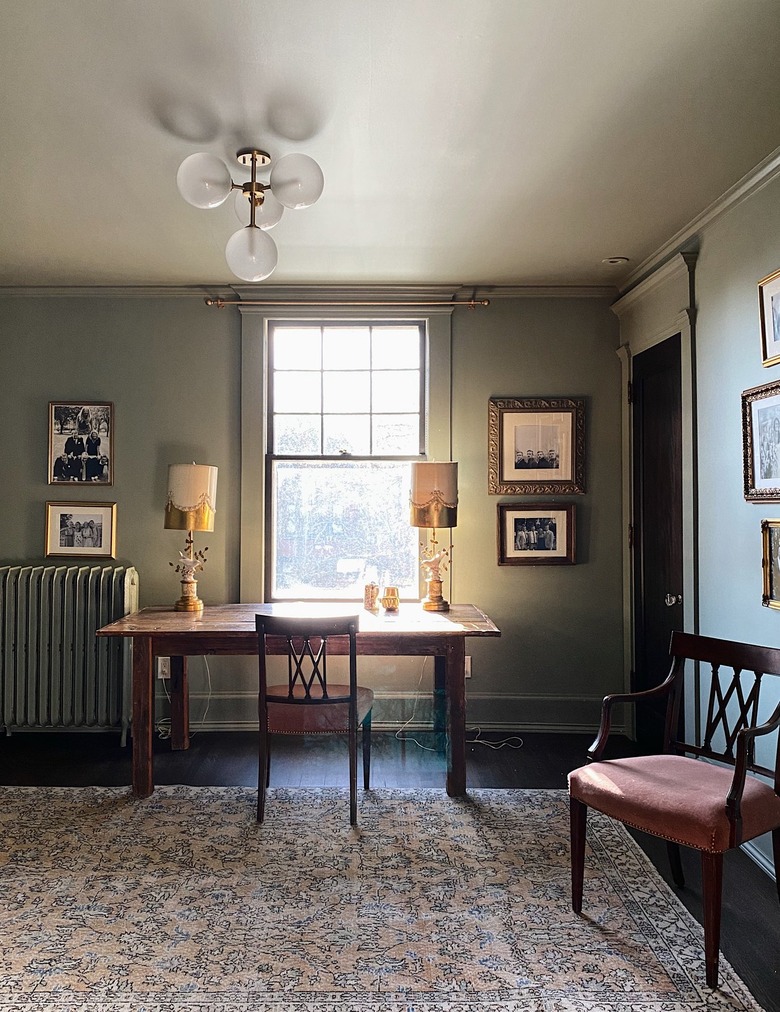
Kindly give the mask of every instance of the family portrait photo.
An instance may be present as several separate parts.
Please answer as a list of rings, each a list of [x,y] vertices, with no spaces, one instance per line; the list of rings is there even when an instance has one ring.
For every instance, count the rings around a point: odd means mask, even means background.
[[[574,532],[575,509],[573,504],[556,504],[548,503],[525,505],[501,503],[498,507],[498,564],[506,565],[574,564]]]
[[[560,458],[559,427],[550,425],[534,425],[518,424],[514,426],[515,469],[532,470],[539,469],[552,472],[560,472]]]
[[[49,406],[49,484],[72,483],[87,483],[110,486],[113,482],[112,453],[113,429],[113,405],[106,403],[85,404],[81,402],[51,402]]]

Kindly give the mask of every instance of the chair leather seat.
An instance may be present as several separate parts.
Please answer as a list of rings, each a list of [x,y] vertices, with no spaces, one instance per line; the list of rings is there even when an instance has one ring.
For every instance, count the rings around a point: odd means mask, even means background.
[[[349,702],[334,703],[326,705],[315,703],[308,705],[304,703],[288,704],[270,700],[271,696],[288,697],[288,685],[268,686],[268,729],[270,733],[291,734],[310,734],[347,732],[349,728]],[[358,685],[357,696],[357,713],[358,725],[362,722],[373,706],[374,694],[372,690]],[[348,696],[350,691],[348,684],[329,684],[328,693],[329,697]],[[296,686],[294,695],[300,699],[304,693],[302,686]],[[317,686],[312,686],[312,697],[321,696],[321,689]]]
[[[569,773],[569,792],[572,797],[601,812],[645,832],[694,848],[714,853],[723,852],[736,844],[730,838],[731,826],[726,813],[725,803],[733,777],[734,770],[680,755],[657,755],[593,762]],[[741,804],[742,826],[741,842],[745,842],[780,825],[780,799],[771,787],[753,776],[747,776]]]

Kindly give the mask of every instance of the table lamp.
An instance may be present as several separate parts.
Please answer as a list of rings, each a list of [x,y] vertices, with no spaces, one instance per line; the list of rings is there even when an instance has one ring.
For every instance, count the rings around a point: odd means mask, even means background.
[[[175,611],[197,612],[203,610],[203,602],[197,597],[197,581],[194,575],[204,568],[207,548],[194,552],[194,531],[214,531],[215,504],[218,468],[213,466],[193,464],[171,464],[168,469],[168,488],[164,529],[186,530],[185,550],[179,553],[180,558],[177,564],[171,563],[177,573],[182,573],[181,582],[182,596],[174,604]]]
[[[412,463],[410,506],[410,523],[413,527],[431,530],[431,535],[427,542],[421,542],[421,567],[424,571],[428,594],[422,602],[423,610],[442,612],[449,610],[449,603],[443,598],[441,573],[446,572],[450,548],[439,549],[435,530],[442,528],[451,528],[457,525],[457,462],[439,462],[419,461]]]

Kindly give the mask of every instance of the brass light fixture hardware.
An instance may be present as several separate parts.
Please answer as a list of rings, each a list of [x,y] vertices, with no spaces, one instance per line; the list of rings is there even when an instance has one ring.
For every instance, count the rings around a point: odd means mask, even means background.
[[[267,232],[279,222],[285,208],[297,209],[307,207],[314,203],[322,193],[324,182],[322,170],[315,160],[304,154],[288,154],[279,159],[272,168],[268,183],[258,180],[257,171],[271,166],[272,160],[270,153],[255,147],[242,147],[236,153],[237,163],[251,169],[251,179],[245,183],[234,183],[227,165],[217,156],[208,152],[197,152],[187,157],[180,165],[177,175],[177,185],[183,198],[194,207],[209,209],[223,205],[232,191],[237,190],[236,212],[243,227],[231,236],[226,245],[225,256],[231,271],[242,280],[254,283],[266,279],[276,267],[278,256],[276,245]]]

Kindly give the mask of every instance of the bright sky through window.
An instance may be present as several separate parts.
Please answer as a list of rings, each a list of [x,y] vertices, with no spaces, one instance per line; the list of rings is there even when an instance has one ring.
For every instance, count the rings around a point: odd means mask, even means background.
[[[409,526],[409,462],[424,452],[424,327],[420,324],[288,325],[271,325],[269,421],[271,519],[270,598],[361,600],[365,582],[398,584],[404,597],[419,596],[418,532]]]

